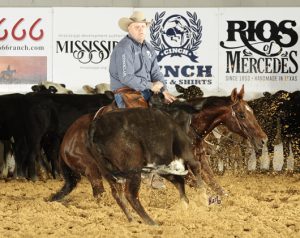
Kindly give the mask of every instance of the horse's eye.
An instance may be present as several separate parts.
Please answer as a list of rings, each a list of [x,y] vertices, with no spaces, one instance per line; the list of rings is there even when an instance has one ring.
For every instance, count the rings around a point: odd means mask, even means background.
[[[238,113],[237,114],[240,119],[245,119],[246,117],[244,113],[243,112],[240,112]]]

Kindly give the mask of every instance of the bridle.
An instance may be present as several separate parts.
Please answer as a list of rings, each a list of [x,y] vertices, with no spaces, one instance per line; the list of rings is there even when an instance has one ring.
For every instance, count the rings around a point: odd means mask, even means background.
[[[247,130],[243,125],[244,124],[240,123],[239,114],[240,113],[236,112],[235,107],[240,101],[238,99],[235,103],[230,106],[232,115],[235,119],[241,130],[245,135],[248,138],[246,139],[251,139],[251,138]],[[219,132],[218,130],[213,130],[217,133],[222,136],[226,138],[230,141],[245,148],[255,148],[252,146],[246,146],[239,142],[236,142],[238,141],[232,139],[228,136]],[[197,141],[198,140],[202,140],[203,139],[205,141],[204,133],[199,133],[196,128],[191,125],[190,126],[191,130],[194,135],[195,135]]]
[[[242,118],[245,116],[239,114],[239,113],[235,111],[235,107],[240,101],[241,100],[237,100],[237,102],[235,102],[232,106],[231,104],[232,115],[235,119],[241,130],[247,138],[247,139],[251,139],[252,138],[249,134],[249,133],[245,126],[239,121],[244,119],[246,118]]]
[[[255,148],[252,146],[247,146],[241,143],[242,142],[236,142],[238,141],[231,139],[228,135],[222,134],[224,133],[219,132],[219,130],[215,129],[213,131],[218,134],[222,137],[224,137],[230,141],[237,145],[240,145],[241,147],[253,149]],[[213,145],[217,145],[210,142],[208,142],[204,139],[206,143],[212,144]]]

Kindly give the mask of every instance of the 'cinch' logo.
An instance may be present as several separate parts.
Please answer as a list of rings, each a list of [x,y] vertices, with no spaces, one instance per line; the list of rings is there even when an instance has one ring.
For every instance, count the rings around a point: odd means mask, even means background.
[[[181,15],[177,14],[172,15],[168,17],[163,21],[163,18],[166,12],[164,11],[161,13],[155,13],[155,19],[150,27],[151,42],[155,50],[159,52],[157,59],[159,63],[165,56],[180,56],[184,55],[190,58],[191,62],[198,62],[197,59],[198,58],[194,53],[199,47],[201,43],[202,31],[202,27],[200,19],[197,18],[197,15],[194,11],[194,14],[188,11],[186,12],[189,18],[187,19]]]

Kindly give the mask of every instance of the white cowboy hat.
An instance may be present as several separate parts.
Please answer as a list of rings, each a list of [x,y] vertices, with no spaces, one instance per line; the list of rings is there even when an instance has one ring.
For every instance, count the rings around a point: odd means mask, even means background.
[[[149,26],[151,22],[152,21],[147,21],[145,17],[143,12],[138,11],[134,11],[132,15],[128,18],[126,17],[122,17],[119,21],[119,26],[123,31],[128,32],[128,26],[132,23],[136,22],[141,23],[146,23],[147,26]]]

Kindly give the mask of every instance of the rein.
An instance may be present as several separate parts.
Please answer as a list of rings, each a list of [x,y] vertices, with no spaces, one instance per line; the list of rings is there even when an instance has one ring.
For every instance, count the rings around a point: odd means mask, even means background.
[[[235,143],[233,144],[240,145],[241,147],[253,149],[255,148],[252,146],[246,146],[239,142],[236,142],[238,141],[232,139],[228,136],[219,132],[219,131],[214,129],[214,133],[215,132],[220,135],[228,139],[230,141]],[[190,126],[191,128],[192,130],[193,128],[193,132],[196,136],[196,139],[202,139],[207,143],[211,145],[216,145],[216,144],[206,141],[200,133],[198,133],[194,127]],[[217,145],[219,145],[218,143]]]
[[[198,139],[203,139],[203,135],[197,132],[196,128],[191,125],[190,124],[190,129],[191,127],[192,131],[194,134],[197,140]]]
[[[246,148],[250,148],[254,149],[254,147],[252,146],[246,146],[243,144],[239,142],[236,142],[238,141],[232,139],[228,136],[222,133],[217,130],[214,129],[214,132],[224,137],[230,141],[235,143],[233,144],[240,145],[242,147]],[[211,144],[215,145],[212,143],[211,143]]]

